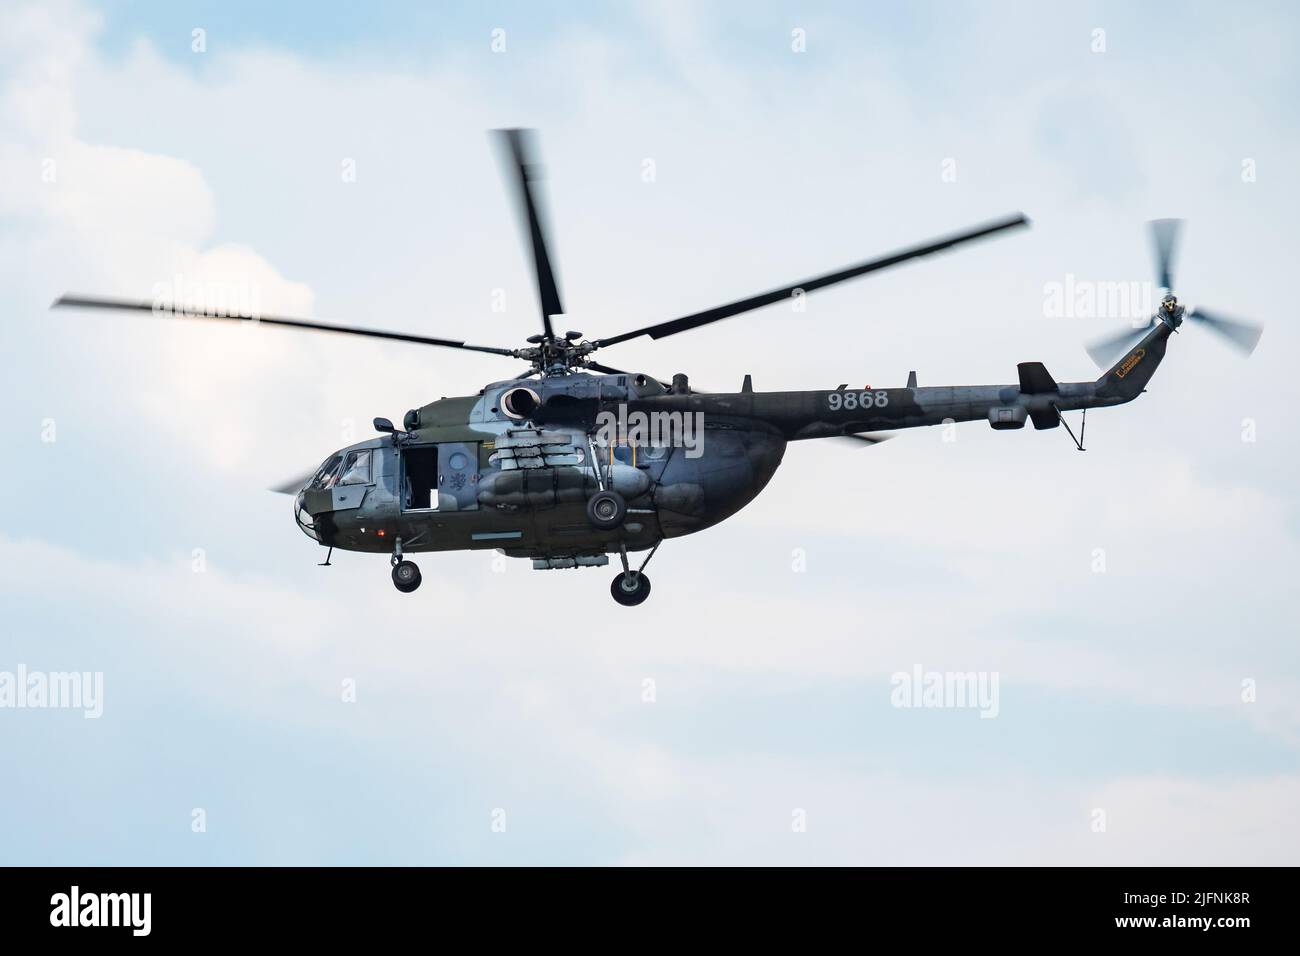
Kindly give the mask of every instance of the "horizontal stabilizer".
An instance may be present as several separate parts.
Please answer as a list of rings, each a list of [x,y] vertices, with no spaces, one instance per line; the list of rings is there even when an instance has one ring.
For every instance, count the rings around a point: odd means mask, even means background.
[[[1019,382],[1020,391],[1024,394],[1038,394],[1055,393],[1059,391],[1058,385],[1041,362],[1025,362],[1018,364]]]

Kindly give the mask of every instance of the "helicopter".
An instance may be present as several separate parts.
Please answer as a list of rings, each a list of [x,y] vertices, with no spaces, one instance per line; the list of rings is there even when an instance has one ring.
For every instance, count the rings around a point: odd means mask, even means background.
[[[1172,266],[1181,220],[1157,220],[1151,224],[1160,287],[1168,291],[1146,325],[1097,342],[1088,350],[1104,373],[1094,381],[1058,383],[1041,362],[1020,362],[1014,384],[921,387],[913,370],[904,387],[760,392],[747,374],[738,392],[696,391],[682,372],[667,380],[598,363],[593,354],[639,337],[661,339],[784,301],[845,281],[1030,225],[1020,213],[707,310],[602,338],[557,329],[553,320],[564,313],[536,190],[541,177],[531,130],[494,131],[531,255],[542,329],[519,348],[484,346],[456,340],[277,316],[234,314],[158,300],[152,302],[64,295],[52,307],[122,310],[185,318],[224,319],[486,353],[526,362],[527,369],[467,396],[444,398],[406,412],[400,430],[386,417],[373,419],[377,437],[334,451],[315,471],[272,489],[292,496],[294,519],[303,532],[327,550],[326,567],[335,549],[388,555],[396,590],[409,594],[421,586],[421,572],[409,554],[494,549],[545,570],[606,566],[614,553],[622,564],[609,589],[618,605],[638,606],[651,594],[645,569],[663,541],[711,528],[744,508],[770,482],[790,442],[835,437],[874,446],[899,429],[980,420],[997,430],[1065,428],[1081,452],[1088,409],[1125,404],[1141,394],[1164,357],[1168,340],[1187,319],[1214,330],[1249,355],[1262,329],[1200,308],[1186,310],[1172,293]],[[1063,415],[1075,409],[1084,414],[1077,437]]]

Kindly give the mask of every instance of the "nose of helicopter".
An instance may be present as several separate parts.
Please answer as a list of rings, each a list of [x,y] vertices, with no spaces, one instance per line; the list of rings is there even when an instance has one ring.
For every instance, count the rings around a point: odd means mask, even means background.
[[[296,523],[305,534],[319,542],[321,538],[316,526],[315,519],[306,509],[306,487],[296,494],[294,505],[294,515]]]

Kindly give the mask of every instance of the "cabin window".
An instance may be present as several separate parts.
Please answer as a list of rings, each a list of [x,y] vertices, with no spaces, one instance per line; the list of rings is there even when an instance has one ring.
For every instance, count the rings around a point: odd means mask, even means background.
[[[370,484],[371,480],[371,471],[372,453],[370,449],[350,452],[347,456],[336,484],[343,485]]]
[[[428,510],[437,508],[437,446],[424,446],[422,447],[407,447],[402,450],[403,472],[403,510]]]

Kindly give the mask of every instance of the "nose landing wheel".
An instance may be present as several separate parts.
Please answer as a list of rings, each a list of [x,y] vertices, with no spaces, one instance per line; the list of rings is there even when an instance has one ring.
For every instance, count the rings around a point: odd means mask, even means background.
[[[413,562],[406,560],[400,560],[393,566],[391,574],[394,585],[401,593],[410,593],[414,591],[420,586],[422,579],[418,566]]]
[[[402,593],[410,593],[414,591],[420,586],[422,578],[417,565],[413,562],[404,559],[402,553],[402,540],[400,536],[395,539],[394,546],[394,551],[390,559],[392,567],[391,576],[395,587]]]

